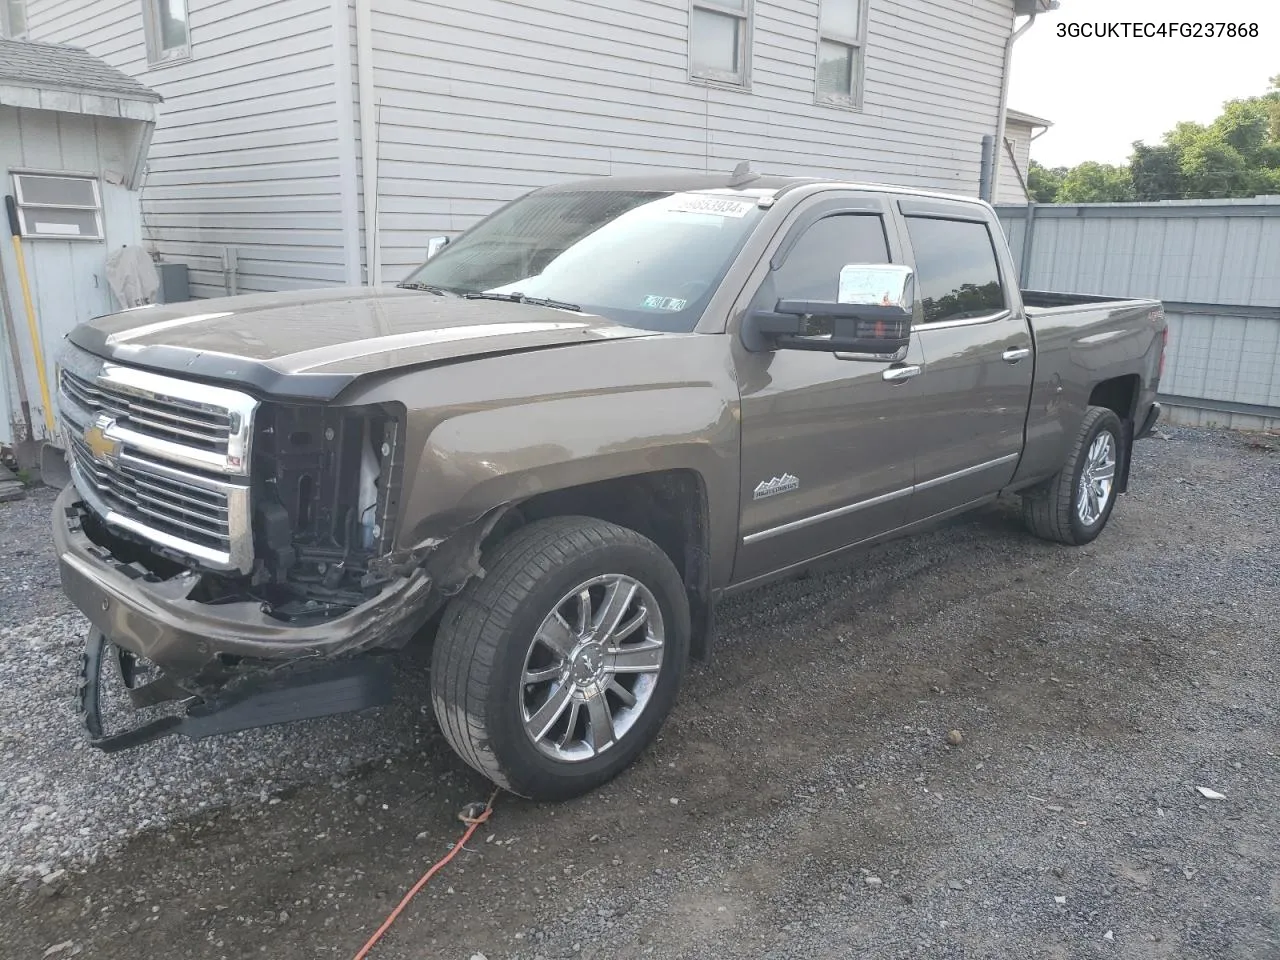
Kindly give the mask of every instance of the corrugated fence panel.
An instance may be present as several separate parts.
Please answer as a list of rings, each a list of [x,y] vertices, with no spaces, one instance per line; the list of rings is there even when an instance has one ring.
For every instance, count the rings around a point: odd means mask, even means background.
[[[1207,200],[1133,204],[1054,205],[998,208],[1016,262],[1024,273],[1023,288],[1126,297],[1155,297],[1165,301],[1170,328],[1170,343],[1161,390],[1173,421],[1204,425],[1217,424],[1244,429],[1280,429],[1280,196],[1244,200]]]

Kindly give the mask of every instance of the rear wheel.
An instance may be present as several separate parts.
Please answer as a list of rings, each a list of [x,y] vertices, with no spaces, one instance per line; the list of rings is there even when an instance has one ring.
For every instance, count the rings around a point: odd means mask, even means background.
[[[1122,424],[1114,411],[1101,407],[1089,407],[1063,469],[1043,486],[1023,495],[1023,519],[1031,532],[1042,538],[1072,545],[1082,545],[1096,538],[1108,522],[1116,500],[1116,483],[1121,457],[1125,455]]]
[[[487,553],[484,578],[473,580],[446,608],[433,650],[431,683],[435,711],[446,738],[466,763],[508,790],[535,799],[560,800],[589,791],[617,774],[653,739],[674,702],[686,661],[690,631],[688,603],[681,577],[661,548],[632,530],[591,518],[565,517],[536,522],[518,530]]]

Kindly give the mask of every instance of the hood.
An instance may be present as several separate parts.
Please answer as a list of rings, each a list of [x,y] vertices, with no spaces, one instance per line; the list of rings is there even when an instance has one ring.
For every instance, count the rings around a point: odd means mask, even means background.
[[[74,344],[101,357],[157,371],[251,387],[268,394],[330,400],[358,377],[390,370],[496,354],[622,338],[654,336],[654,332],[628,327],[598,316],[524,304],[467,299],[396,288],[376,289],[360,287],[252,295],[137,308],[97,318],[76,327],[68,336]]]

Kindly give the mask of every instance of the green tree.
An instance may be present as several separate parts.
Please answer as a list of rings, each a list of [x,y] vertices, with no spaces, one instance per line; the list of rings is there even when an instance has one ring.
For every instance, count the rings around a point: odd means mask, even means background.
[[[1031,159],[1027,176],[1027,183],[1032,200],[1038,203],[1056,203],[1064,178],[1069,171],[1066,167],[1048,168]]]
[[[1269,91],[1260,96],[1228,101],[1215,121],[1207,125],[1188,122],[1179,123],[1164,136],[1164,144],[1157,147],[1135,142],[1129,165],[1136,198],[1143,200],[1248,197],[1280,190],[1280,74],[1271,79]]]
[[[1133,144],[1134,152],[1130,161],[1130,171],[1136,199],[1140,201],[1153,201],[1184,196],[1184,186],[1179,152],[1173,147],[1166,145],[1151,147],[1139,141]]]
[[[1057,199],[1061,203],[1100,203],[1132,201],[1134,197],[1134,187],[1129,167],[1086,161],[1071,169],[1063,180]]]
[[[1088,161],[1068,170],[1063,168],[1048,169],[1032,160],[1027,182],[1034,200],[1044,203],[1093,203],[1179,199],[1246,197],[1280,193],[1280,73],[1270,79],[1269,89],[1261,95],[1225,102],[1218,117],[1208,124],[1180,121],[1157,146],[1135,141],[1128,165],[1115,166]]]

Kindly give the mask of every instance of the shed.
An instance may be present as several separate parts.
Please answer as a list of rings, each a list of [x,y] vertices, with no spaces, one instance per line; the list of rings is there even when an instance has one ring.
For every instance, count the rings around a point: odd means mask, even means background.
[[[1003,162],[1000,169],[1000,180],[997,193],[997,202],[1009,204],[1028,202],[1030,198],[1025,184],[1029,176],[1031,143],[1054,125],[1051,121],[1009,108],[1006,113]]]
[[[0,290],[7,294],[8,322],[0,325],[0,445],[43,438],[52,441],[53,410],[46,411],[47,397],[57,389],[51,379],[60,340],[79,322],[117,309],[105,278],[108,250],[143,243],[140,186],[161,96],[83,50],[69,46],[0,39],[0,169],[5,197],[13,196],[23,237],[21,243],[25,271],[20,271],[17,252],[6,228],[0,248]],[[24,288],[24,275],[47,374],[43,386],[38,376]],[[35,436],[29,436],[20,400],[27,397]]]

